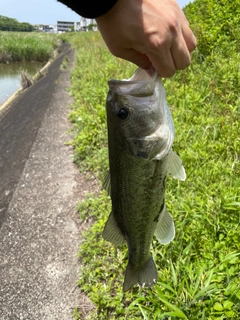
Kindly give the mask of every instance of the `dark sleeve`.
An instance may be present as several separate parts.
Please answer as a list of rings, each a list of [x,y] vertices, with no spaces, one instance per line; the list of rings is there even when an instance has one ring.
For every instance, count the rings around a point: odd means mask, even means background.
[[[106,13],[114,6],[117,1],[118,0],[101,0],[103,1],[95,0],[57,0],[60,2],[64,4],[81,16],[87,18],[96,18]]]

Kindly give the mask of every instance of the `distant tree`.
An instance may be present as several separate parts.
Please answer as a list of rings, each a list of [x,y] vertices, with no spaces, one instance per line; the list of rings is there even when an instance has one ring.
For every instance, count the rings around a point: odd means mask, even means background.
[[[28,32],[32,32],[34,29],[34,27],[30,24],[26,22],[20,23],[22,22],[19,22],[15,19],[0,15],[0,30],[3,31],[13,31]]]
[[[97,26],[97,24],[89,24],[87,27],[88,31],[93,31]]]
[[[24,23],[21,23],[22,29],[22,31],[28,32],[32,32],[34,29],[34,27],[30,24],[26,22],[22,22]]]

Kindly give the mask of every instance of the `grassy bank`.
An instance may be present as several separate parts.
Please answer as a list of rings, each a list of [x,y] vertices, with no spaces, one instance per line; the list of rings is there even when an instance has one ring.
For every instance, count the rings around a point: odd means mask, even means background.
[[[96,306],[94,313],[89,315],[89,319],[187,319],[191,320],[206,319],[211,320],[240,319],[240,272],[239,268],[240,236],[239,232],[240,216],[240,120],[240,100],[239,96],[240,76],[239,68],[240,64],[239,43],[231,38],[224,34],[224,41],[215,46],[214,42],[200,43],[199,49],[194,52],[192,66],[187,70],[179,73],[173,78],[164,82],[168,103],[172,112],[176,130],[174,150],[180,155],[187,173],[187,180],[183,183],[168,178],[166,204],[174,218],[176,227],[176,236],[173,242],[166,246],[162,246],[154,239],[152,246],[152,252],[158,268],[159,278],[158,283],[151,289],[141,289],[135,288],[132,292],[122,293],[122,285],[127,259],[127,248],[117,248],[102,239],[101,233],[110,211],[110,200],[103,190],[97,198],[91,196],[84,202],[79,203],[79,212],[81,219],[93,219],[95,224],[85,232],[79,255],[83,265],[79,282],[80,288],[89,296]],[[70,34],[68,40],[76,47],[76,65],[71,77],[72,83],[71,91],[75,101],[70,117],[74,124],[75,136],[73,143],[75,150],[75,161],[82,170],[92,170],[101,181],[107,170],[107,140],[105,102],[107,91],[107,80],[111,78],[120,79],[130,77],[136,68],[131,64],[112,57],[108,52],[98,33]],[[215,1],[198,1],[196,9],[191,5],[188,17],[196,31],[203,33],[199,11],[208,5],[214,4],[215,20],[222,12],[220,7],[217,11]],[[75,309],[75,317],[81,320],[81,309]],[[218,22],[210,24],[212,28],[219,27]],[[208,29],[204,29],[205,37]]]
[[[0,32],[0,63],[12,62],[17,61],[46,61],[52,57],[54,48],[56,47],[57,39],[56,35],[52,34],[40,33],[28,33],[6,32]]]

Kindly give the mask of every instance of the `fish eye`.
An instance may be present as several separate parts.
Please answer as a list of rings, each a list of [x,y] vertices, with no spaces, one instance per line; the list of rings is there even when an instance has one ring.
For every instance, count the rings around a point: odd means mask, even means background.
[[[126,108],[122,108],[120,109],[119,110],[117,116],[118,114],[118,116],[121,120],[125,120],[128,116],[129,113],[127,109]]]

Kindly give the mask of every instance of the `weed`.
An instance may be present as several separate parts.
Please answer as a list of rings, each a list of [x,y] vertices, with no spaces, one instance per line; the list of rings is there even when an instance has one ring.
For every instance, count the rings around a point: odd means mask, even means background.
[[[64,71],[68,69],[69,67],[69,60],[68,56],[65,56],[62,63],[60,67],[61,70]]]
[[[33,83],[32,79],[31,78],[25,71],[21,71],[20,73],[21,77],[21,85],[23,89],[29,88]]]
[[[173,242],[165,246],[160,245],[154,238],[152,245],[152,252],[158,268],[159,278],[158,282],[152,289],[136,288],[124,294],[121,289],[127,260],[127,248],[117,248],[102,239],[101,234],[110,210],[110,199],[103,190],[97,198],[90,196],[78,207],[81,219],[90,219],[94,221],[93,226],[85,231],[79,255],[83,265],[78,285],[91,299],[96,306],[95,310],[89,315],[89,319],[187,319],[191,320],[206,319],[210,320],[231,319],[240,319],[240,276],[239,272],[240,256],[240,238],[239,234],[240,214],[240,152],[240,125],[239,121],[240,109],[239,91],[240,79],[239,67],[240,57],[232,35],[237,30],[233,31],[228,39],[232,46],[224,40],[215,45],[210,41],[211,35],[208,35],[208,45],[199,38],[199,49],[192,56],[192,66],[185,71],[177,73],[172,79],[164,80],[168,103],[173,115],[176,131],[174,148],[181,158],[187,173],[187,181],[179,187],[179,182],[169,178],[166,199],[167,205],[174,218],[176,229],[176,236]],[[76,64],[71,76],[72,85],[71,92],[75,100],[71,113],[69,117],[73,124],[75,136],[73,143],[75,150],[75,161],[79,166],[92,170],[102,182],[108,167],[105,103],[107,91],[107,80],[111,78],[121,79],[130,77],[136,67],[129,63],[115,58],[108,53],[98,33],[85,33],[68,36],[76,51]],[[190,4],[190,17],[197,27],[202,23],[201,17],[197,15],[198,10],[205,10],[200,1],[196,1],[196,5]],[[215,14],[221,12],[215,6],[222,6],[221,2],[208,1],[208,6],[214,5]],[[207,36],[207,27],[203,30]]]

